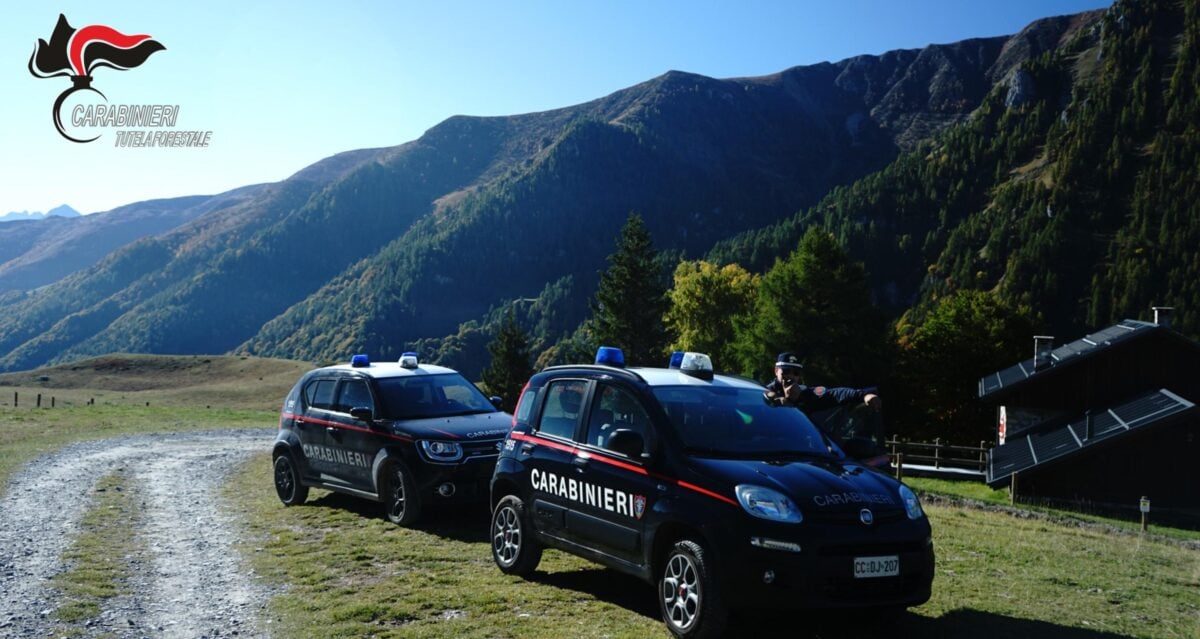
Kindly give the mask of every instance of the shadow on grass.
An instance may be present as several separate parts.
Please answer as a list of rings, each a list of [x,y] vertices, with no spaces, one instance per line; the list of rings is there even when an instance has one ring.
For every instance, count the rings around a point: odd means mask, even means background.
[[[654,586],[634,577],[598,566],[593,568],[561,572],[535,572],[527,580],[559,588],[572,590],[621,607],[650,619],[659,619],[659,613]]]
[[[793,611],[760,615],[742,613],[731,618],[727,637],[755,636],[759,639],[805,638],[816,639],[847,639],[876,636],[892,639],[1012,639],[1126,639],[1127,635],[1083,628],[1069,627],[1043,621],[1021,619],[973,609],[958,609],[936,618],[923,617],[909,612],[889,616],[860,611],[838,613],[834,612],[809,613]]]
[[[1127,635],[1083,628],[1069,627],[1043,621],[1021,619],[973,609],[958,609],[936,618],[925,617],[909,612],[884,614],[858,610],[846,611],[807,611],[797,610],[735,613],[730,620],[725,637],[755,637],[759,639],[855,639],[872,636],[893,639],[1126,639]],[[621,607],[649,619],[660,620],[655,587],[636,578],[600,567],[574,571],[545,573],[540,571],[529,577],[530,581],[578,592]]]
[[[487,542],[490,517],[486,500],[464,500],[454,501],[438,499],[423,506],[420,518],[412,528],[448,539],[470,543]],[[308,505],[345,511],[370,519],[384,519],[384,506],[378,502],[333,492],[309,500]]]

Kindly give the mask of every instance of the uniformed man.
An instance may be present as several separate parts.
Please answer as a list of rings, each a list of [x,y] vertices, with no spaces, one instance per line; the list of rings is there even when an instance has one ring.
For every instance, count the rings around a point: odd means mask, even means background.
[[[809,413],[823,410],[837,406],[852,404],[860,401],[876,411],[881,409],[881,400],[875,387],[859,389],[843,387],[808,386],[803,383],[803,367],[798,356],[790,352],[779,353],[775,367],[775,379],[766,386],[767,390],[763,393],[765,401],[774,406],[793,406]]]

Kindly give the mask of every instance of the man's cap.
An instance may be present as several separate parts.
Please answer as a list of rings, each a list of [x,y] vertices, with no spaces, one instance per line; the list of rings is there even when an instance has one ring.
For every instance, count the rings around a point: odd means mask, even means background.
[[[789,352],[779,353],[776,363],[776,367],[781,368],[786,368],[803,369],[803,366],[799,357],[795,353]]]

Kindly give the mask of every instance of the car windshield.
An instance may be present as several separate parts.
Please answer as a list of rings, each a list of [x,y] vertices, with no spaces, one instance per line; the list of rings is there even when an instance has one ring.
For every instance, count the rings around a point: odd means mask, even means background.
[[[713,386],[670,386],[653,388],[653,392],[665,411],[688,452],[692,454],[707,456],[724,456],[766,459],[783,456],[830,456],[826,441],[810,420],[798,409],[773,407],[765,404],[760,389]]]
[[[443,374],[377,378],[384,414],[387,418],[399,420],[498,412],[491,402],[472,384],[456,372]]]

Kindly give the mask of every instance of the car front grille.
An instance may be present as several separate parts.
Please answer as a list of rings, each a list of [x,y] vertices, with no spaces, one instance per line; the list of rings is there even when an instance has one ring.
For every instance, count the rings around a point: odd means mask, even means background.
[[[487,440],[478,440],[462,443],[464,453],[463,458],[463,462],[479,459],[488,459],[497,457],[499,454],[498,445],[504,439],[491,439]]]

